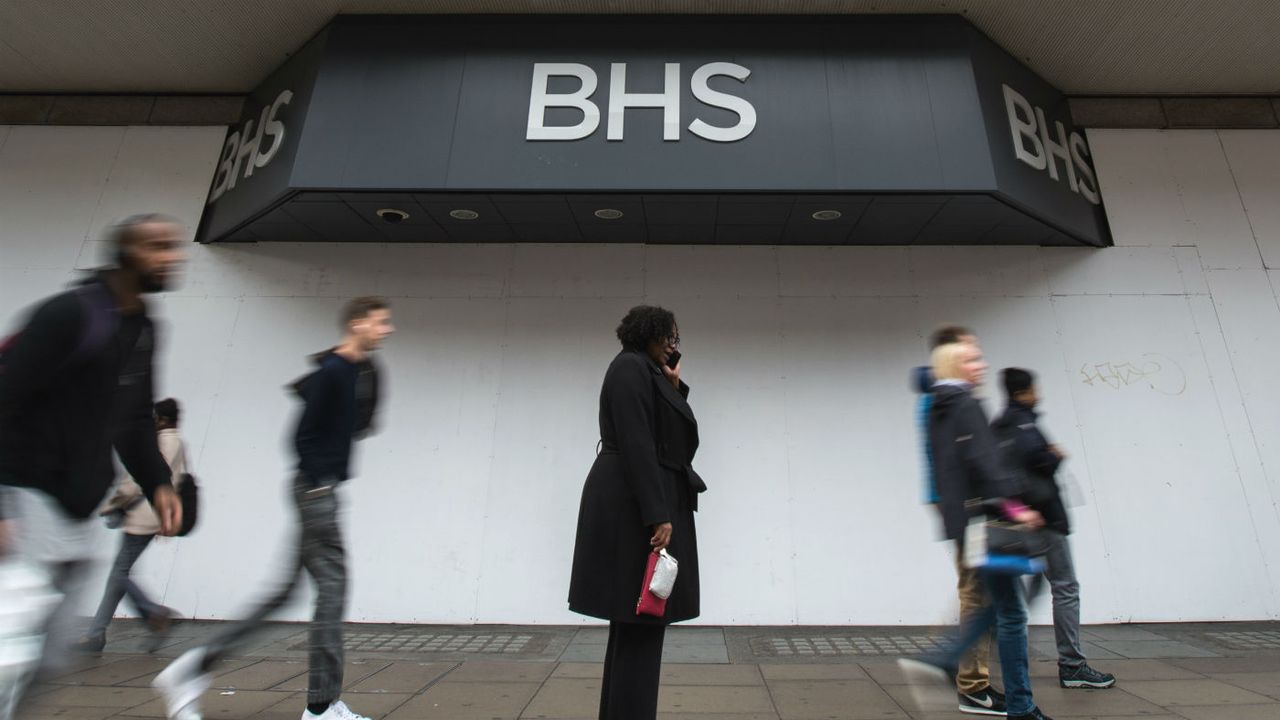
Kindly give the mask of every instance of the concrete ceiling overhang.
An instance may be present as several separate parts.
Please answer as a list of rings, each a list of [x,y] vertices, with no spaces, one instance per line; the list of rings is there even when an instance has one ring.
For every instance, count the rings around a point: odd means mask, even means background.
[[[959,13],[1039,75],[1068,95],[1183,95],[1274,94],[1280,90],[1280,53],[1275,52],[1280,32],[1280,3],[1273,0],[1130,0],[1111,2],[1076,0],[296,0],[286,2],[254,0],[8,0],[0,5],[0,93],[244,93],[254,88],[338,14],[580,13],[597,14],[798,14]]]

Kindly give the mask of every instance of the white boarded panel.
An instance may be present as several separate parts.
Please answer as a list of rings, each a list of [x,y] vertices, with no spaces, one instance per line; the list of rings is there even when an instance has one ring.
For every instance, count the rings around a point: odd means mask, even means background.
[[[656,245],[645,247],[645,295],[660,304],[666,298],[727,297],[778,297],[778,270],[775,247],[735,247]]]
[[[264,243],[199,246],[192,248],[185,279],[175,291],[175,295],[199,297],[319,297],[346,299],[358,295],[374,294],[381,284],[380,277],[384,274],[386,245],[379,244],[298,243]]]
[[[1046,248],[1042,251],[1050,288],[1054,295],[1172,294],[1179,295],[1186,293],[1190,287],[1201,289],[1203,280],[1196,264],[1189,267],[1185,275],[1173,247],[1116,247],[1100,250],[1068,248]]]
[[[1180,246],[1172,248],[1182,277],[1186,293],[1192,295],[1208,295],[1210,291],[1207,282],[1202,261],[1197,247],[1191,246]]]
[[[688,399],[698,418],[701,446],[694,464],[710,488],[701,497],[697,519],[702,588],[702,615],[698,624],[787,624],[796,622],[795,550],[790,510],[791,478],[786,461],[787,428],[783,408],[787,349],[780,337],[780,320],[777,299],[706,299],[672,305],[680,325],[686,360],[683,371],[692,391]]]
[[[1275,381],[1276,370],[1273,360],[1280,351],[1280,310],[1276,308],[1275,284],[1280,278],[1271,271],[1209,271],[1208,276],[1214,303],[1231,356],[1231,367],[1242,391],[1262,460],[1274,482],[1280,475],[1280,418],[1275,409],[1280,406],[1280,390]]]
[[[643,294],[643,267],[644,247],[640,245],[605,245],[601,244],[545,245],[528,244],[515,246],[508,288],[509,295],[513,297],[639,297]]]
[[[1267,267],[1272,268],[1280,267],[1280,130],[1223,130],[1218,132],[1248,220]]]
[[[1115,577],[1116,618],[1179,621],[1264,616],[1268,611],[1264,571],[1253,531],[1238,519],[1248,514],[1229,444],[1191,312],[1184,297],[1061,297],[1053,299],[1069,372],[1074,372],[1072,390],[1084,441],[1084,460],[1090,468],[1093,507],[1101,520]]]
[[[11,129],[0,156],[0,223],[7,241],[0,245],[0,264],[11,267],[69,270],[73,267],[89,234],[112,167],[125,134],[126,128],[17,126]]]
[[[515,250],[514,245],[396,244],[385,246],[382,256],[384,271],[380,277],[379,294],[391,297],[484,298],[503,297]]]
[[[924,357],[915,322],[916,301],[910,298],[790,299],[783,301],[783,354],[787,456],[796,570],[797,620],[800,624],[899,624],[909,617],[934,622],[949,621],[956,601],[946,591],[953,573],[949,549],[937,543],[936,514],[923,504],[922,456],[916,426],[918,396],[908,388],[908,371]],[[876,591],[893,586],[893,602],[877,602]]]
[[[1198,245],[1206,267],[1219,268],[1261,267],[1261,259],[1216,130],[1089,130],[1088,136],[1115,245],[1138,246]]]
[[[1219,293],[1219,298],[1197,297],[1188,299],[1198,331],[1198,337],[1210,370],[1208,380],[1212,385],[1228,436],[1241,487],[1248,501],[1249,520],[1270,576],[1269,595],[1272,618],[1280,617],[1280,504],[1280,484],[1274,483],[1275,466],[1265,467],[1259,441],[1280,430],[1278,420],[1267,400],[1274,400],[1268,378],[1256,372],[1267,365],[1265,354],[1280,343],[1273,333],[1250,339],[1248,324],[1237,315],[1236,301],[1258,288],[1258,279],[1251,277],[1232,292]],[[1234,362],[1224,332],[1225,327],[1231,327],[1232,343],[1242,361]],[[1228,275],[1244,274],[1253,277],[1256,271],[1216,271]],[[1246,377],[1250,391],[1244,392]],[[1275,460],[1273,447],[1271,461]]]
[[[869,297],[903,295],[911,293],[909,249],[905,247],[807,247],[781,247],[777,248],[781,294],[785,297]]]
[[[355,479],[349,489],[348,533],[352,540],[353,583],[349,618],[358,621],[450,622],[472,618],[482,558],[481,529],[486,527],[486,507],[503,359],[502,350],[506,305],[499,299],[400,299],[392,302],[395,331],[380,356],[385,381],[378,433],[359,444]]]
[[[175,217],[184,225],[187,240],[193,236],[204,208],[204,201],[226,133],[223,127],[135,127],[126,129],[88,230],[88,241],[82,249],[78,261],[79,267],[93,267],[104,263],[111,255],[103,246],[104,231],[127,216],[143,213],[161,213]]]
[[[599,436],[598,401],[603,374],[620,347],[613,332],[623,314],[639,299],[528,299],[509,300],[507,328],[503,343],[502,378],[495,423],[488,431],[493,439],[491,469],[488,477],[483,528],[459,528],[479,550],[475,610],[470,620],[489,623],[540,622],[572,623],[583,619],[567,611],[569,579],[581,488],[595,457]]]
[[[1039,248],[1027,247],[911,247],[909,251],[912,289],[915,294],[926,296],[953,295],[1014,296],[1048,294],[1044,268],[1044,261]]]

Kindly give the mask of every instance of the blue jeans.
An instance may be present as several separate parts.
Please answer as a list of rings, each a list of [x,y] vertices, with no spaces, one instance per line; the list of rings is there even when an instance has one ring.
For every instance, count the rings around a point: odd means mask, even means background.
[[[1036,707],[1030,685],[1027,637],[1027,611],[1023,601],[1021,580],[1018,576],[1000,573],[978,571],[989,596],[989,604],[963,621],[958,640],[936,663],[953,674],[965,652],[979,640],[990,633],[994,626],[997,633],[997,646],[1000,659],[1008,712],[1010,716],[1028,714]]]
[[[88,634],[93,637],[104,635],[122,598],[128,597],[140,615],[148,619],[163,612],[166,608],[151,600],[131,578],[130,574],[133,566],[155,536],[123,534],[121,546],[111,570],[103,597],[96,613],[94,621]]]

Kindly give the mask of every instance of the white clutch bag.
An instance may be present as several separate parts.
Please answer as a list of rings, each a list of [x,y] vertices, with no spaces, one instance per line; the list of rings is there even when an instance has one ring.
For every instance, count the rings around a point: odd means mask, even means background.
[[[678,572],[678,561],[663,549],[658,553],[649,587],[649,591],[656,597],[665,600],[671,595]]]

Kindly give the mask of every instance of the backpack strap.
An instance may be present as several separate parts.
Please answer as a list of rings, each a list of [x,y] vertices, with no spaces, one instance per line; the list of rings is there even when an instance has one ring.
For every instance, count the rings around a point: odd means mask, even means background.
[[[115,334],[119,326],[119,317],[109,290],[103,282],[92,282],[76,288],[74,292],[80,301],[84,319],[80,339],[69,359],[68,363],[76,363],[101,351]]]

